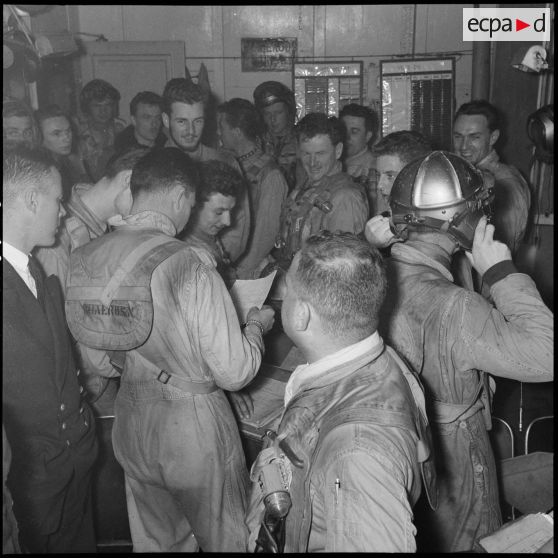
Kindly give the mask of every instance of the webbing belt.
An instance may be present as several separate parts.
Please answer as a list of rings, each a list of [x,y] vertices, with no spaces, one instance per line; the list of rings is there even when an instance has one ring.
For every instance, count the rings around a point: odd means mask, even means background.
[[[195,382],[189,381],[168,373],[164,370],[161,370],[157,378],[159,382],[166,385],[168,384],[188,393],[197,394],[208,394],[217,390],[218,388],[216,384],[212,382]]]

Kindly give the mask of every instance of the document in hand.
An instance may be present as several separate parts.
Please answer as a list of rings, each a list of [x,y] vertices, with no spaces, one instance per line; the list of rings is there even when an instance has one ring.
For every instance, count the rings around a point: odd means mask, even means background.
[[[268,295],[277,271],[274,271],[263,278],[252,280],[236,280],[230,290],[230,294],[238,314],[240,323],[245,323],[248,311],[254,306],[261,308]]]

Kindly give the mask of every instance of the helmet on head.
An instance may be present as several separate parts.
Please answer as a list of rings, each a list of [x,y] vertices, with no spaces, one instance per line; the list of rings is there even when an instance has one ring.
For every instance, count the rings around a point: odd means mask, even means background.
[[[295,113],[296,108],[294,95],[292,91],[286,86],[283,83],[275,81],[267,81],[258,85],[254,91],[253,94],[255,106],[260,110],[277,102],[284,102],[288,107],[291,112]]]
[[[406,229],[427,228],[449,234],[464,250],[471,250],[475,229],[480,218],[484,215],[491,216],[490,203],[493,199],[493,188],[486,184],[483,173],[467,161],[452,153],[441,151],[436,151],[413,161],[403,168],[395,180],[389,198],[393,224],[399,233]]]

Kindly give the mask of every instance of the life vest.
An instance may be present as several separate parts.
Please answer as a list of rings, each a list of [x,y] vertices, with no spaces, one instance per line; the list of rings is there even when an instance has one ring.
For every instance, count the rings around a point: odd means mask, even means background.
[[[148,339],[153,324],[153,305],[150,282],[152,274],[156,267],[177,251],[188,249],[182,241],[174,239],[155,229],[147,229],[139,232],[122,227],[87,244],[72,253],[67,281],[66,305],[66,316],[71,333],[77,341],[88,347],[110,351],[124,351],[136,348]]]
[[[280,236],[276,239],[276,251],[276,260],[290,262],[296,252],[300,249],[307,238],[323,229],[323,223],[326,216],[334,208],[331,201],[337,192],[343,189],[356,187],[350,177],[342,172],[337,174],[325,177],[324,182],[318,186],[308,186],[308,182],[301,188],[295,189],[286,200],[282,211]]]

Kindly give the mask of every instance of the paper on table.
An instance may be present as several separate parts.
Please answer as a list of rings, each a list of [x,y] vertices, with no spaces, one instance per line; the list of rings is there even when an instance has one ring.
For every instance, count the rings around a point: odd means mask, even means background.
[[[249,309],[255,306],[261,308],[270,290],[277,271],[275,271],[263,278],[252,280],[236,280],[230,290],[230,294],[238,314],[240,323],[244,323]]]
[[[536,514],[529,514],[509,523],[503,525],[500,529],[478,541],[483,550],[489,553],[534,553],[550,539],[553,537],[553,516],[549,514],[538,513]]]

